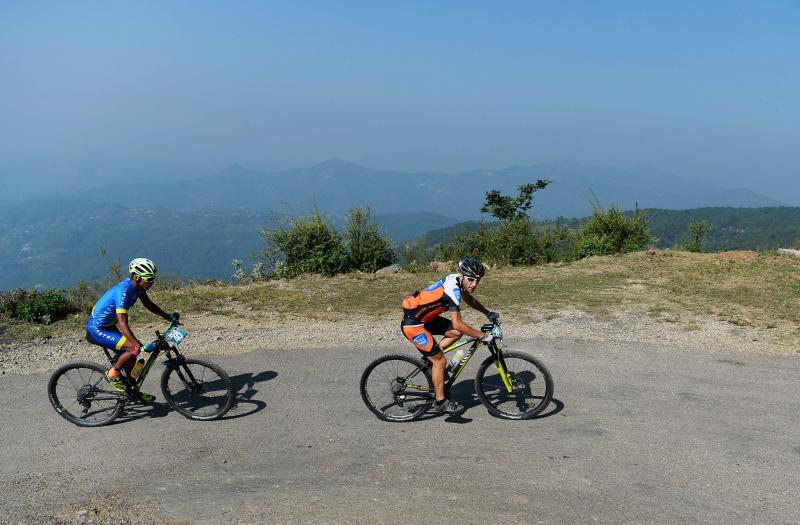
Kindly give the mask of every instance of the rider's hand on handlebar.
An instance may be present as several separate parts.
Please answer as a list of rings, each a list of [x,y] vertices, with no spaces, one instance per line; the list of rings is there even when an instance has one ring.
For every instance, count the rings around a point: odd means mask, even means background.
[[[172,312],[174,313],[168,314],[165,318],[165,320],[171,323],[175,323],[179,321],[181,315],[177,312]]]
[[[496,324],[499,324],[500,314],[497,312],[489,312],[485,315],[488,319],[488,320]]]

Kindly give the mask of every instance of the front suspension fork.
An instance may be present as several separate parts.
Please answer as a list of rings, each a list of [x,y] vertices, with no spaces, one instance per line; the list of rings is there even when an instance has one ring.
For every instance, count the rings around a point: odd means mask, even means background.
[[[492,346],[491,350],[494,355],[497,369],[503,383],[505,387],[507,392],[510,393],[513,391],[513,385],[511,381],[510,373],[506,369],[505,362],[503,357],[499,350],[498,350]]]

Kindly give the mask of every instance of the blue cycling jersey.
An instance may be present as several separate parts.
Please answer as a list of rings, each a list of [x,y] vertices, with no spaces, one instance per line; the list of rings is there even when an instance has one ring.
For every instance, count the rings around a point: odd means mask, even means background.
[[[116,313],[125,313],[135,304],[138,299],[140,294],[129,277],[107,291],[97,302],[94,306],[88,319],[86,325],[87,328],[94,328],[115,325],[117,320]]]

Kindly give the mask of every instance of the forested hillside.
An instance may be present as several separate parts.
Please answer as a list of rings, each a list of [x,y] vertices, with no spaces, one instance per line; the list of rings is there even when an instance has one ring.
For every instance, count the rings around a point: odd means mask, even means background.
[[[746,249],[757,250],[791,246],[800,241],[800,207],[730,208],[715,207],[689,210],[675,210],[651,209],[646,211],[649,221],[649,228],[652,235],[657,238],[660,247],[678,246],[686,242],[686,235],[690,221],[705,221],[712,225],[705,247],[707,251],[717,251]]]
[[[685,210],[644,209],[648,219],[649,231],[656,240],[656,245],[661,248],[678,247],[688,241],[688,227],[691,221],[706,221],[712,227],[704,246],[706,251],[718,251],[748,249],[755,250],[792,246],[800,240],[800,207],[731,208],[727,207],[710,207]],[[478,229],[480,223],[476,221],[467,221],[445,228],[432,230],[425,235],[425,244],[430,246],[447,242],[459,232]],[[571,228],[577,228],[586,219],[562,218],[557,220],[539,222],[540,226],[545,227],[558,223]]]

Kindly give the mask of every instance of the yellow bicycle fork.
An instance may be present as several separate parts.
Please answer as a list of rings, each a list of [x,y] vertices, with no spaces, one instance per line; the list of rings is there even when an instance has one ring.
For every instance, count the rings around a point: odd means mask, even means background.
[[[509,375],[504,368],[499,356],[499,354],[496,360],[496,366],[498,370],[499,374],[508,393],[512,393],[513,387]]]

